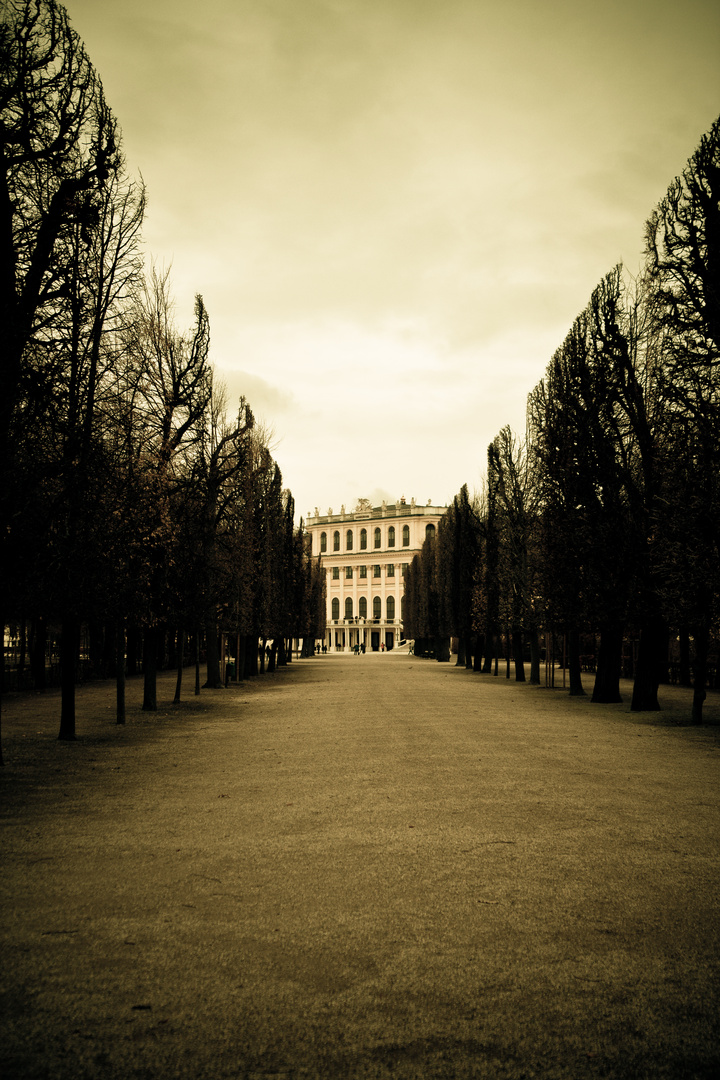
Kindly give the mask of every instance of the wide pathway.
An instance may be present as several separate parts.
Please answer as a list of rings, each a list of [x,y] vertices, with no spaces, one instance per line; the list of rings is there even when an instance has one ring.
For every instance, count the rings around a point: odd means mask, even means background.
[[[720,819],[718,729],[678,726],[667,713],[633,717],[625,706],[604,706],[399,654],[361,656],[331,655],[293,663],[287,670],[200,699],[150,717],[132,706],[126,730],[112,725],[110,706],[99,690],[79,719],[77,745],[54,744],[55,720],[8,708],[4,814],[0,1071],[5,1080],[109,1078],[470,1078],[716,1078],[720,1065],[718,1022]],[[44,743],[36,762],[23,738]]]

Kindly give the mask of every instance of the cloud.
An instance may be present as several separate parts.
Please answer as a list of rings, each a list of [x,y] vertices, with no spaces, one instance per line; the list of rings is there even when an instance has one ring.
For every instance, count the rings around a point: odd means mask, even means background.
[[[241,398],[245,398],[256,416],[262,418],[280,419],[298,406],[292,393],[274,386],[258,376],[232,368],[218,367],[217,374],[227,390],[228,402],[230,406]]]

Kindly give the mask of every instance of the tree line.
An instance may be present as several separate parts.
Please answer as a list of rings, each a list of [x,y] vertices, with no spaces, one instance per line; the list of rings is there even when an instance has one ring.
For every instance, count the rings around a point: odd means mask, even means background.
[[[231,408],[210,362],[210,317],[199,294],[188,329],[177,327],[169,273],[144,263],[141,244],[146,195],[143,182],[128,175],[118,123],[105,99],[102,84],[63,6],[54,0],[5,0],[0,28],[0,317],[4,331],[0,365],[0,626],[21,626],[33,686],[44,687],[48,638],[58,634],[61,687],[60,739],[75,738],[75,694],[81,632],[89,644],[89,661],[97,672],[118,677],[118,722],[124,722],[124,677],[142,658],[145,709],[156,709],[155,670],[171,658],[178,666],[177,701],[184,661],[206,654],[208,687],[220,686],[220,634],[229,635],[238,678],[258,672],[258,642],[272,641],[269,665],[287,663],[290,638],[314,639],[324,626],[323,577],[307,553],[303,530],[294,526],[294,503],[269,449],[269,440],[244,398]]]
[[[465,485],[442,519],[435,541],[429,540],[411,565],[406,582],[405,633],[416,640],[416,651],[449,660],[449,636],[459,638],[458,662],[497,673],[499,656],[514,657],[516,678],[524,681],[527,656],[531,681],[540,682],[541,643],[550,634],[563,636],[571,694],[583,694],[582,668],[595,667],[593,702],[619,702],[623,647],[634,641],[632,711],[658,710],[658,687],[667,678],[673,645],[679,682],[693,686],[692,719],[701,723],[712,655],[717,663],[720,602],[720,119],[716,121],[647,221],[642,266],[634,279],[618,264],[599,282],[528,398],[526,431],[521,438],[505,426],[488,447],[484,490],[471,499]]]

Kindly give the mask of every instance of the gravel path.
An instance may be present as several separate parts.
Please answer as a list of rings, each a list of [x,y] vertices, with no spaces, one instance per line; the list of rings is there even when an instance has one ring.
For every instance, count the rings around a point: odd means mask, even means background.
[[[112,723],[112,686],[95,686],[81,692],[77,744],[57,743],[57,696],[11,698],[4,708],[2,979],[0,1069],[3,1080],[111,1078],[418,1078],[714,1078],[720,1075],[718,1018],[720,838],[720,726],[688,727],[684,692],[666,690],[668,709],[659,714],[630,715],[628,706],[594,706],[587,700],[394,653],[360,657],[332,655],[292,663],[287,670],[149,714],[139,711],[140,686],[130,683],[128,725]],[[170,676],[161,681],[161,700],[172,700]],[[715,697],[706,715],[717,722],[720,711]]]

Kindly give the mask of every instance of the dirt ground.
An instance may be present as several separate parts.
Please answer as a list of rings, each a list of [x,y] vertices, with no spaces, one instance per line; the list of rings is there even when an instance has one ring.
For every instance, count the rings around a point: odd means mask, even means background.
[[[2,999],[0,1003],[0,1073],[4,1080],[304,1078],[488,1078],[607,1078],[713,1080],[719,1076],[720,701],[709,698],[706,726],[689,726],[689,693],[672,687],[661,693],[662,713],[631,715],[628,703],[601,707],[565,694],[395,653],[312,658],[234,688],[191,696],[174,708],[172,676],[161,677],[158,714],[142,714],[140,682],[128,684],[128,724],[115,726],[113,685],[93,685],[80,691],[76,743],[58,743],[59,703],[56,692],[3,701],[4,768],[0,777],[2,827]]]

